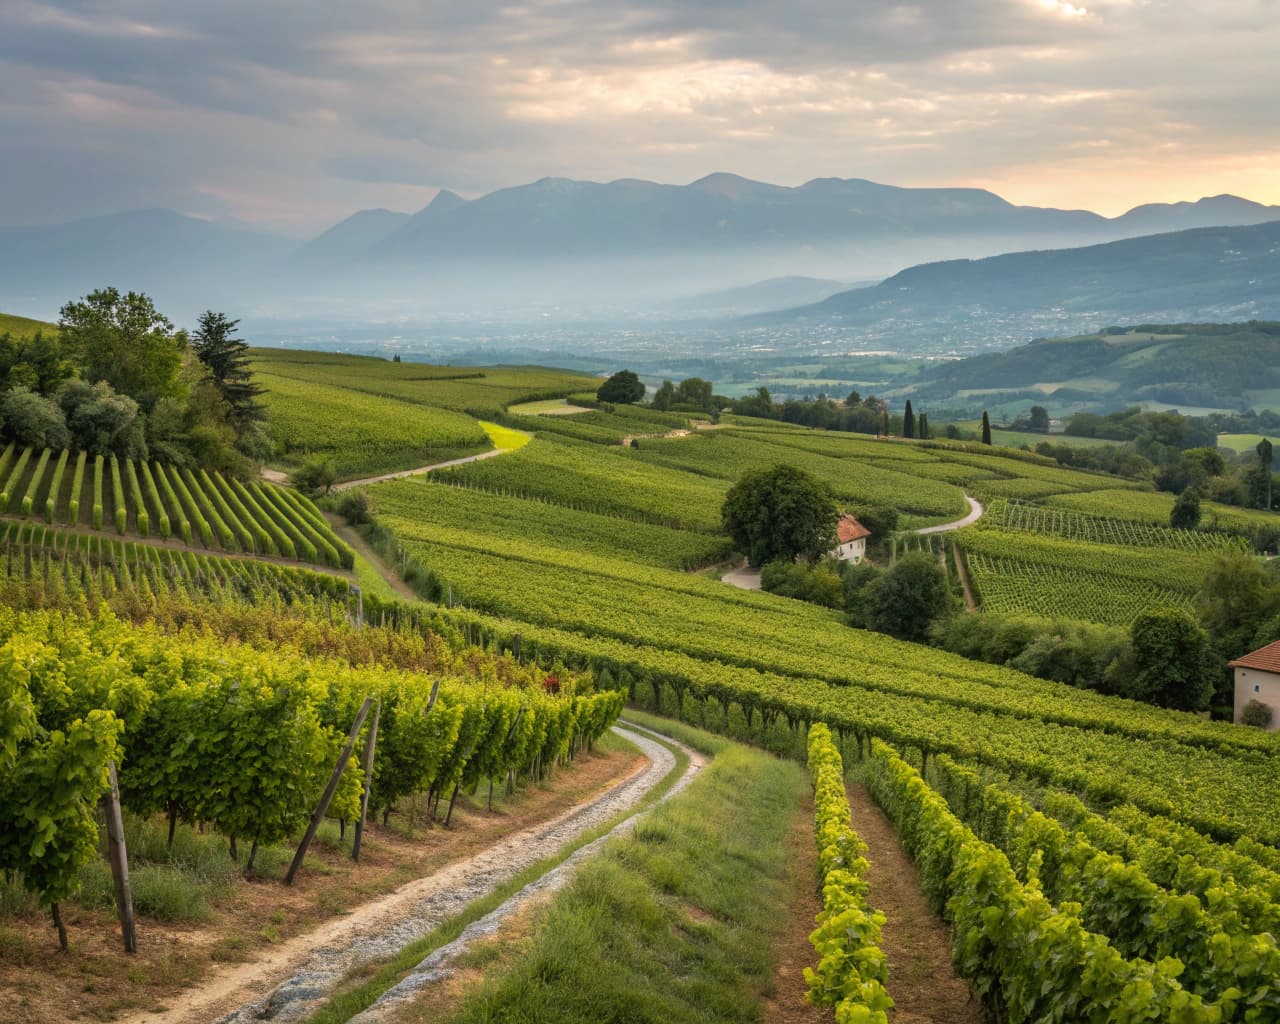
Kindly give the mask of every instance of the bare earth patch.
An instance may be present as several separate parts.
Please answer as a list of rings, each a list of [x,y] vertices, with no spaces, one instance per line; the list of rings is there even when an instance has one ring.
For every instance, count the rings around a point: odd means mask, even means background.
[[[806,797],[798,811],[791,829],[788,872],[787,927],[778,940],[773,996],[764,1002],[763,1024],[829,1024],[831,1013],[829,1009],[811,1005],[803,999],[807,988],[803,971],[816,963],[816,954],[808,937],[816,926],[815,920],[822,907],[816,887],[817,857],[813,829],[814,808],[811,797]]]
[[[881,946],[887,958],[889,974],[888,992],[897,1004],[889,1019],[906,1024],[979,1024],[983,1020],[980,1001],[972,995],[967,982],[956,974],[952,964],[950,927],[928,907],[917,870],[902,846],[890,821],[874,803],[865,787],[858,785],[848,786],[853,828],[868,847],[869,902],[886,916]]]

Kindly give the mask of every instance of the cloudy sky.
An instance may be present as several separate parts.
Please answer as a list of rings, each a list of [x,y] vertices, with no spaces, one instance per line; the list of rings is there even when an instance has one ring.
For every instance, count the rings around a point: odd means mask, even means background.
[[[964,184],[988,187],[1017,202],[1120,213],[1134,204],[1229,192],[1280,204],[1280,0],[1080,0],[920,0],[909,5],[871,0],[514,0],[507,5],[480,0],[61,0],[0,1],[0,224],[35,223],[158,205],[305,236],[364,206],[418,209],[442,186],[472,195],[550,175],[602,180],[628,176],[683,183],[720,169],[788,185],[821,176],[861,177],[902,185]]]

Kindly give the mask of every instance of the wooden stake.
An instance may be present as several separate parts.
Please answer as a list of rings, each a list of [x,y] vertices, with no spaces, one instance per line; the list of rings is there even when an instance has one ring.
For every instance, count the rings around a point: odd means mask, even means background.
[[[58,933],[60,950],[64,954],[69,953],[69,945],[65,926],[61,918],[59,904],[54,901],[50,906],[53,924]]]
[[[362,763],[364,779],[360,816],[356,821],[352,852],[353,861],[359,862],[362,840],[366,821],[373,778],[373,766],[380,714],[380,703],[374,707],[373,717],[366,740]]]
[[[109,790],[102,800],[106,817],[107,855],[112,875],[115,899],[122,931],[123,945],[126,952],[132,954],[137,953],[136,932],[129,877],[127,854],[122,819],[117,773],[115,765],[113,761],[109,765]]]
[[[310,822],[284,880],[286,885],[292,885],[297,872],[335,794],[346,765],[349,760],[361,727],[368,712],[373,703],[373,697],[366,697],[356,717],[343,750],[340,754],[328,784],[313,814]]]

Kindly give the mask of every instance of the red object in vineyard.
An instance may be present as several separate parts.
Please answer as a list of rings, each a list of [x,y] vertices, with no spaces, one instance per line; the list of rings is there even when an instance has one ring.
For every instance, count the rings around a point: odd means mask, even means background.
[[[559,693],[560,687],[560,682],[558,676],[554,675],[549,675],[543,679],[542,685],[545,692],[555,695]]]

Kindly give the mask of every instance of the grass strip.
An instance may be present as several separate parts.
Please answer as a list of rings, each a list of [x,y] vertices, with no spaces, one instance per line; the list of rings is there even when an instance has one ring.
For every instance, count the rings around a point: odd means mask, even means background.
[[[791,823],[806,783],[800,766],[736,744],[727,744],[686,790],[645,818],[630,835],[614,841],[587,862],[544,911],[509,969],[488,981],[446,1018],[452,1024],[575,1024],[582,1021],[625,1021],[637,1024],[693,1024],[759,1021],[761,996],[772,991],[775,939],[786,918],[777,911],[786,898]]]
[[[392,959],[354,972],[321,1009],[308,1018],[308,1024],[342,1024],[369,1007],[385,992],[409,974],[426,956],[457,938],[466,927],[495,909],[525,886],[559,865],[580,848],[603,835],[625,818],[646,809],[663,798],[681,777],[689,764],[689,757],[682,749],[663,742],[676,758],[675,768],[634,806],[582,834],[552,856],[534,863],[487,895],[473,902],[460,914],[442,924],[427,935],[405,947]],[[608,741],[635,749],[633,745],[609,733]]]

